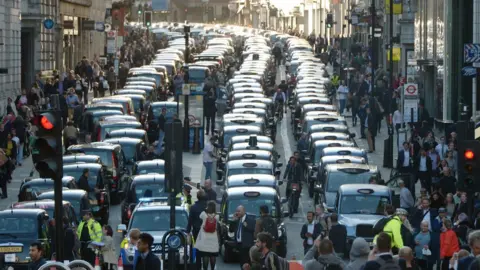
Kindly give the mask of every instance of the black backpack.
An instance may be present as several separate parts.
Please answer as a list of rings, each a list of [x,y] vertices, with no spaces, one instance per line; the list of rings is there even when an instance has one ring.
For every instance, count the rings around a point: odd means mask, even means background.
[[[400,270],[401,268],[399,264],[393,257],[386,260],[384,258],[380,257],[378,257],[376,261],[379,265],[380,265],[379,270]]]
[[[384,228],[391,219],[392,221],[392,217],[385,217],[377,221],[373,227],[373,234],[376,235],[382,232]]]
[[[324,264],[322,269],[325,270],[343,270],[343,269],[340,265],[336,264]]]
[[[268,216],[264,217],[262,217],[262,232],[265,232],[270,234],[274,239],[278,239],[278,229],[277,225],[275,221],[272,217]]]

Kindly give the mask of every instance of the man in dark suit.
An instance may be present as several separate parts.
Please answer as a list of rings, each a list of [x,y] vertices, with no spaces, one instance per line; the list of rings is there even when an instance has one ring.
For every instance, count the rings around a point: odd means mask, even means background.
[[[418,157],[415,158],[415,164],[414,162],[415,172],[417,176],[416,178],[420,180],[422,188],[426,188],[427,192],[432,193],[431,185],[432,183],[432,162],[431,158],[427,155],[425,149],[422,148]],[[412,192],[414,193],[414,189]]]
[[[405,185],[410,191],[414,197],[415,185],[416,180],[414,180],[412,174],[413,170],[411,162],[412,157],[410,149],[410,145],[408,142],[404,142],[403,145],[403,149],[402,149],[398,152],[398,156],[397,163],[396,167],[399,173],[406,175],[411,175],[408,179],[407,177],[402,177],[402,179],[405,183]]]
[[[206,209],[207,205],[207,197],[204,191],[200,189],[197,193],[197,200],[194,204],[190,209],[190,213],[187,226],[187,231],[186,229],[187,234],[193,233],[193,237],[195,241],[196,241],[202,225],[203,220],[200,218],[200,214]],[[201,260],[196,260],[196,263],[197,269],[201,269]]]
[[[154,238],[149,234],[145,233],[141,233],[139,239],[137,246],[140,255],[136,257],[135,256],[133,270],[160,270],[161,264],[159,259],[156,255],[152,253],[150,249],[153,244]]]
[[[396,269],[401,270],[397,260],[394,259],[391,250],[391,237],[387,233],[383,232],[378,235],[376,241],[376,245],[369,255],[368,260],[364,266],[362,270],[379,270],[383,265],[387,269]]]
[[[366,108],[367,115],[365,121],[365,133],[367,137],[368,144],[370,149],[369,150],[370,153],[375,151],[375,139],[377,132],[377,122],[375,114],[372,114],[370,106]]]
[[[317,223],[314,219],[314,212],[310,211],[307,214],[307,223],[303,225],[300,235],[303,240],[304,252],[305,255],[311,248],[312,247],[315,240],[321,233],[323,229],[320,223]]]
[[[256,221],[254,217],[246,214],[244,206],[241,205],[237,207],[236,212],[234,216],[233,222],[229,228],[229,231],[235,233],[234,237],[239,253],[240,265],[240,269],[243,269],[243,265],[250,262],[249,250],[253,246],[254,242],[254,234]]]

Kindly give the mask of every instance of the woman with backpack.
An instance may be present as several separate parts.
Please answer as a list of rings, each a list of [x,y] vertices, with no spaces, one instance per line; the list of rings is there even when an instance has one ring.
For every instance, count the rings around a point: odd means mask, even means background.
[[[216,214],[216,203],[213,201],[209,201],[205,210],[200,215],[200,219],[202,219],[202,225],[200,230],[195,244],[195,248],[197,249],[197,259],[201,259],[203,264],[203,270],[207,270],[209,263],[212,270],[216,269],[215,268],[216,262],[216,257],[218,257],[219,249],[218,226],[218,217]]]

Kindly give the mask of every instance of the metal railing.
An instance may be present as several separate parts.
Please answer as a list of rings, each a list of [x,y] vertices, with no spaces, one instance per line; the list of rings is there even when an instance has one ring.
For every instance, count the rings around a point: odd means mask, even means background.
[[[49,262],[40,267],[39,270],[48,270],[52,269],[63,270],[95,270],[95,269],[91,264],[86,261],[82,260],[75,260],[73,261],[72,261],[67,264],[60,262]]]

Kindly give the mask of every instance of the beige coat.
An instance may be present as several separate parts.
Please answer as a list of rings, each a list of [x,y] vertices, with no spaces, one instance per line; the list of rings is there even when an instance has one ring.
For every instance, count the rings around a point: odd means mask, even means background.
[[[113,238],[110,236],[104,236],[103,241],[104,245],[101,250],[102,252],[104,263],[112,264],[116,265],[118,263],[118,259],[116,255],[114,243]]]
[[[202,225],[198,236],[194,247],[200,251],[204,252],[217,253],[219,252],[219,246],[218,231],[214,233],[207,233],[203,230],[203,226],[204,228],[207,217],[207,215],[205,211],[204,211],[200,214],[200,218],[202,219]],[[217,227],[218,225],[218,217],[216,214],[215,217],[217,221]],[[212,216],[214,215],[212,214],[207,214]]]

